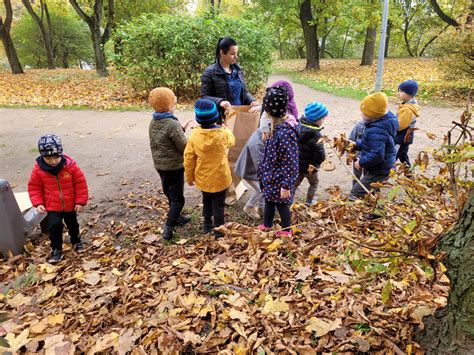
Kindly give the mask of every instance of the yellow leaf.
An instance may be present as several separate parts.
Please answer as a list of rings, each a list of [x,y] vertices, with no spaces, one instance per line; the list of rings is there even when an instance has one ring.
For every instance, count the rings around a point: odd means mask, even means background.
[[[118,346],[118,342],[119,336],[120,335],[115,332],[114,332],[107,334],[98,339],[96,343],[92,348],[89,353],[95,354],[93,353],[101,352],[112,347],[116,349]]]
[[[124,274],[120,272],[117,268],[113,268],[112,270],[112,274],[116,275],[117,276],[121,276]]]
[[[31,333],[39,334],[43,333],[48,325],[48,319],[46,318],[42,319],[42,320],[31,325],[30,324],[30,328],[29,328]]]
[[[58,268],[59,267],[48,263],[44,263],[39,265],[41,271],[50,274],[48,273],[53,273],[57,271]]]
[[[289,307],[287,303],[283,301],[275,300],[270,300],[265,303],[265,305],[263,311],[263,313],[277,312],[285,312],[289,311]]]
[[[336,329],[341,327],[341,319],[339,318],[329,322],[315,317],[311,317],[310,320],[310,324],[305,328],[308,332],[312,332],[314,331],[318,337],[321,337],[330,332]]]
[[[64,313],[60,313],[60,314],[53,315],[49,315],[47,318],[47,323],[50,325],[55,325],[62,324],[64,321],[65,315]]]
[[[26,305],[30,303],[32,298],[28,296],[24,296],[23,294],[19,293],[12,298],[6,301],[12,307],[17,308],[22,305]]]
[[[233,308],[229,311],[229,314],[230,318],[239,320],[243,323],[247,323],[249,320],[249,319],[248,315],[244,313]]]
[[[283,242],[281,239],[275,239],[271,244],[267,246],[267,250],[270,252],[271,252],[279,248]]]
[[[28,338],[29,334],[29,330],[28,329],[24,329],[19,335],[15,337],[16,336],[12,333],[8,333],[5,337],[5,338],[8,342],[10,346],[8,349],[10,353],[17,353],[21,347],[22,348],[25,345],[31,340],[29,339]]]

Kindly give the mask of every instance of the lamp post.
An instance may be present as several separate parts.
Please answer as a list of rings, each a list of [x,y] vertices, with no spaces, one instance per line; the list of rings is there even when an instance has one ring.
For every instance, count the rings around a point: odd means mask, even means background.
[[[382,25],[379,46],[378,58],[376,75],[375,92],[381,91],[382,81],[382,77],[384,62],[384,56],[386,37],[387,30],[388,14],[389,0],[384,0],[383,12],[382,19]]]

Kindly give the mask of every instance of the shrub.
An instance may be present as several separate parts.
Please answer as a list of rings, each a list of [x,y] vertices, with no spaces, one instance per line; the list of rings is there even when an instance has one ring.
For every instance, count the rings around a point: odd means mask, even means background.
[[[205,68],[214,62],[216,42],[220,37],[229,36],[233,37],[239,43],[239,60],[245,71],[246,83],[250,91],[255,92],[266,80],[270,72],[272,61],[271,35],[261,23],[234,18],[224,17],[209,18],[208,16],[194,17],[182,15],[167,15],[145,14],[119,27],[115,35],[116,53],[114,57],[115,67],[124,79],[128,80],[137,91],[148,91],[157,86],[166,86],[175,91],[178,96],[196,97],[200,96],[200,78]]]

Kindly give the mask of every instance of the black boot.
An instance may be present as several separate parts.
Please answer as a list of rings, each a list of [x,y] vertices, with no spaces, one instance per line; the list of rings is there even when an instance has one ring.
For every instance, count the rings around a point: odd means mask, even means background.
[[[178,227],[179,226],[183,226],[191,222],[192,218],[190,215],[180,215],[176,221]]]
[[[173,231],[174,233],[173,227],[167,226],[165,225],[163,229],[163,233],[162,235],[164,240],[171,240],[174,236]]]
[[[213,229],[213,228],[212,224],[206,223],[204,223],[202,227],[202,231],[205,235],[206,234],[210,233]]]

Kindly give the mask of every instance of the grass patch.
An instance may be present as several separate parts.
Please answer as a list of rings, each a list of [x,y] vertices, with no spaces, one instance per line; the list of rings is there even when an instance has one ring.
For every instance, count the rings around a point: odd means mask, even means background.
[[[418,58],[400,58],[394,59],[390,58],[385,61],[382,82],[382,90],[394,101],[398,101],[398,87],[401,82],[410,79],[416,80],[419,84],[417,99],[422,103],[428,103],[439,107],[464,106],[467,95],[473,83],[472,78],[466,77],[460,77],[455,80],[447,80],[444,76],[444,72],[440,70],[436,59]],[[376,65],[370,66],[360,66],[360,59],[322,59],[320,63],[321,70],[305,70],[305,60],[286,60],[274,62],[274,72],[290,76],[295,82],[300,83],[317,90],[341,96],[354,98],[359,100],[374,90],[376,74]]]

